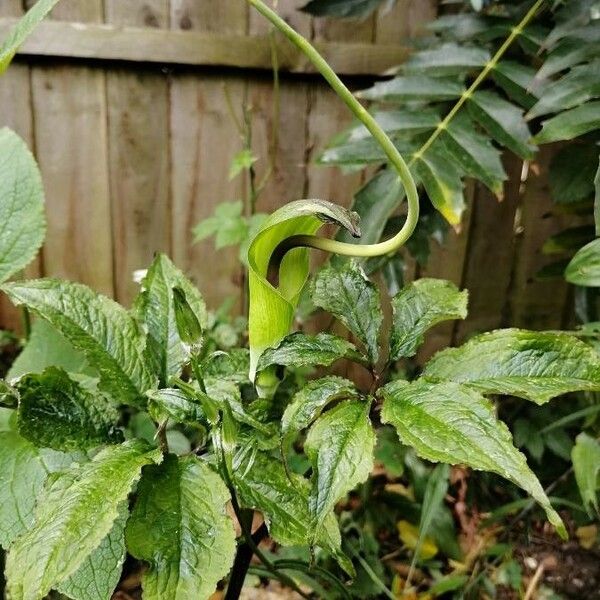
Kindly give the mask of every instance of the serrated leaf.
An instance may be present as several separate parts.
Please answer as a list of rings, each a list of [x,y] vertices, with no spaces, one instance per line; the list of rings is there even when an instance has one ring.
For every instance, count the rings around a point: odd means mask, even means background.
[[[422,50],[412,54],[408,61],[403,65],[403,72],[410,73],[432,75],[438,76],[443,75],[458,75],[483,68],[490,59],[490,55],[488,51],[482,48],[460,45],[449,41],[431,49]]]
[[[600,101],[590,102],[563,112],[552,118],[542,122],[542,129],[533,139],[534,143],[543,144],[563,140],[569,140],[600,128]]]
[[[170,388],[164,389],[152,390],[147,393],[149,399],[148,404],[148,412],[155,422],[162,422],[167,419],[171,419],[174,423],[184,423],[193,426],[198,426],[206,421],[206,416],[199,401],[195,401],[178,389]]]
[[[38,0],[32,7],[16,24],[11,30],[8,36],[0,48],[0,74],[4,72],[12,60],[21,45],[56,4],[60,0]]]
[[[316,533],[316,541],[309,508],[310,483],[304,478],[294,473],[287,474],[281,461],[273,458],[263,452],[258,452],[252,456],[244,458],[234,463],[234,476],[239,500],[242,506],[260,511],[263,515],[268,526],[270,536],[278,543],[284,546],[295,546],[315,543],[331,553],[345,570],[352,576],[352,564],[341,551],[341,537],[335,515],[331,512],[325,518],[321,530]]]
[[[527,115],[529,119],[575,107],[579,107],[587,101],[600,96],[600,59],[591,63],[578,66],[573,68],[565,75],[556,81],[544,87],[543,92],[539,100],[531,109]]]
[[[248,171],[259,158],[255,157],[250,149],[244,149],[235,155],[231,163],[229,173],[229,180],[232,180],[244,171]]]
[[[386,110],[374,111],[373,116],[376,121],[383,130],[390,135],[402,135],[400,134],[412,135],[429,131],[435,129],[440,121],[440,114],[436,109],[419,107],[418,109]],[[364,125],[358,125],[352,128],[344,139],[349,142],[355,142],[371,138],[371,134]]]
[[[110,532],[117,517],[120,504],[125,500],[139,477],[142,466],[160,459],[159,451],[149,451],[145,443],[131,441],[119,446],[112,446],[103,450],[90,462],[61,473],[50,482],[37,504],[33,527],[16,540],[9,552],[6,564],[7,588],[13,600],[41,600],[49,591],[62,583],[78,570],[85,560]]]
[[[0,236],[0,284],[29,264],[37,253],[43,242],[46,229],[46,222],[44,214],[44,197],[41,177],[36,161],[23,140],[16,133],[5,127],[0,132],[0,221],[1,225]],[[2,70],[2,50],[0,50],[0,73]]]
[[[452,226],[460,224],[462,215],[466,206],[463,191],[463,186],[460,174],[455,165],[440,152],[433,148],[422,155],[418,154],[415,163],[415,170],[423,185],[432,204]]]
[[[542,404],[559,395],[574,391],[600,389],[600,357],[593,349],[573,336],[564,333],[538,332],[515,329],[503,329],[476,336],[459,348],[450,348],[437,353],[422,372],[425,377],[439,381],[450,381],[467,384],[483,393],[504,394],[517,396]]]
[[[57,587],[59,592],[74,600],[107,600],[111,597],[120,580],[122,569],[126,554],[125,543],[125,526],[129,513],[127,504],[125,501],[119,508],[119,514],[115,521],[111,530],[96,549],[89,555],[75,573]]]
[[[151,567],[143,573],[142,584],[144,598],[148,600],[177,600],[181,598],[209,598],[215,590],[217,584],[229,571],[233,563],[236,547],[233,523],[226,510],[226,505],[230,498],[229,491],[219,476],[205,463],[194,456],[180,458],[170,455],[159,465],[146,468],[138,488],[137,500],[126,528],[126,540],[128,549],[133,556],[148,563]]]
[[[118,402],[140,406],[143,402],[143,394],[155,385],[155,381],[146,364],[145,339],[134,320],[125,309],[115,302],[94,292],[85,285],[50,279],[38,280],[5,284],[2,288],[16,305],[24,305],[48,321],[77,349],[81,351],[100,374],[100,387]]]
[[[466,465],[478,470],[490,471],[499,474],[522,488],[536,500],[545,510],[548,518],[562,536],[566,538],[566,531],[561,519],[551,505],[539,482],[527,465],[524,455],[513,446],[510,432],[504,423],[497,421],[493,405],[476,391],[464,385],[450,382],[436,383],[420,380],[409,384],[395,382],[382,388],[384,399],[381,421],[394,425],[402,442],[413,447],[420,456],[432,461]]]
[[[1,431],[0,436],[0,544],[5,550],[22,533],[32,525],[35,504],[46,479],[51,472],[67,467],[73,461],[73,456],[49,450],[37,448],[14,431]]]
[[[189,358],[189,347],[182,340],[177,328],[173,293],[173,288],[181,288],[188,304],[204,328],[207,323],[207,312],[204,300],[197,289],[165,254],[157,254],[142,283],[142,289],[136,301],[136,312],[145,325],[147,334],[147,349],[154,371],[162,385],[166,384],[172,376],[178,376],[183,366]]]
[[[536,76],[536,79],[546,79],[580,63],[600,56],[600,46],[597,33],[600,29],[596,26],[594,30],[589,31],[596,34],[596,39],[589,39],[583,44],[581,39],[573,38],[565,39],[552,50],[545,59]]]
[[[313,467],[312,488],[309,500],[310,511],[316,528],[320,528],[328,514],[330,514],[338,500],[360,483],[366,480],[373,466],[373,455],[375,444],[375,434],[369,419],[370,402],[351,400],[342,402],[321,416],[310,429],[305,442],[305,451]]]
[[[550,164],[548,177],[553,201],[559,204],[574,204],[586,200],[594,194],[594,175],[598,166],[599,151],[595,145],[590,143],[567,144],[554,155]]]
[[[531,133],[524,119],[524,113],[519,107],[505,100],[495,93],[487,91],[476,91],[469,99],[468,106],[472,117],[481,124],[492,137],[502,145],[507,147],[523,159],[531,159],[536,149],[530,142]]]
[[[352,17],[365,17],[372,13],[381,5],[384,0],[311,0],[299,10],[317,16],[322,16],[341,17],[345,18]]]
[[[409,75],[397,77],[388,81],[376,83],[373,87],[356,93],[357,97],[367,100],[384,101],[442,101],[458,99],[464,91],[464,87],[454,79],[429,77],[422,75]]]
[[[315,305],[320,307],[337,317],[365,346],[369,360],[373,364],[377,362],[379,355],[379,334],[383,316],[380,304],[379,292],[375,285],[370,282],[356,261],[349,261],[339,266],[328,265],[315,276],[312,298]]]
[[[492,146],[487,137],[478,132],[473,123],[465,113],[459,113],[442,133],[441,138],[450,158],[454,161],[469,174],[483,182],[497,197],[501,198],[503,191],[503,183],[507,178],[501,160],[500,152]]]
[[[307,280],[309,267],[307,247],[296,248],[286,253],[280,264],[277,287],[273,286],[267,279],[268,270],[271,256],[282,241],[292,236],[302,234],[314,235],[325,222],[332,222],[348,229],[358,237],[359,233],[355,216],[347,210],[328,202],[317,200],[300,200],[287,204],[270,215],[254,238],[248,251],[250,299],[249,312],[250,379],[254,379],[259,357],[267,348],[276,346],[289,332],[301,292]]]
[[[511,99],[517,102],[522,106],[528,109],[532,107],[538,100],[537,92],[533,85],[536,73],[534,69],[527,65],[513,61],[499,61],[490,74],[494,80],[507,94]]]
[[[315,366],[329,366],[337,360],[345,357],[352,358],[361,358],[355,346],[346,340],[334,335],[322,332],[314,336],[298,332],[290,335],[283,339],[277,347],[267,349],[262,355],[259,361],[257,370],[260,371],[272,365],[278,365],[292,367]]]
[[[588,287],[600,287],[600,239],[596,239],[586,245],[578,251],[569,263],[565,271],[565,276],[566,280],[573,284]]]
[[[92,393],[70,377],[64,370],[49,366],[43,373],[26,375],[19,380],[16,386],[20,396],[17,421],[19,434],[38,447],[43,447],[61,451],[88,450],[106,443],[114,443],[122,441],[122,432],[115,427],[119,419],[119,413],[115,406],[105,397],[99,393]]]
[[[595,509],[596,514],[600,514],[600,507],[597,492],[600,487],[600,443],[595,439],[583,432],[578,435],[571,454],[577,485],[583,501],[585,508],[592,518]]]
[[[345,378],[334,376],[329,376],[316,380],[310,381],[294,395],[285,410],[281,420],[281,427],[282,437],[290,437],[308,427],[318,417],[328,404],[337,400],[358,397],[358,392],[353,383]]]
[[[452,282],[436,279],[422,278],[408,285],[392,299],[393,321],[390,337],[390,359],[396,361],[403,357],[409,357],[415,355],[419,346],[424,340],[424,333],[438,323],[448,320],[467,318],[468,291],[460,291]]]

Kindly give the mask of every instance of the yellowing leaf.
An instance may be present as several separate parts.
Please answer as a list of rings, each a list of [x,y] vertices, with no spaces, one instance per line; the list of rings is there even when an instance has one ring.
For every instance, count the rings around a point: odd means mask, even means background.
[[[590,550],[595,546],[598,539],[598,527],[594,524],[579,527],[576,531],[576,535],[578,539],[581,546],[585,549]]]
[[[397,523],[397,527],[400,539],[406,547],[414,551],[419,541],[419,529],[407,521],[402,520]],[[438,553],[438,548],[434,542],[430,537],[426,537],[422,542],[419,558],[423,560],[427,560],[432,558]]]

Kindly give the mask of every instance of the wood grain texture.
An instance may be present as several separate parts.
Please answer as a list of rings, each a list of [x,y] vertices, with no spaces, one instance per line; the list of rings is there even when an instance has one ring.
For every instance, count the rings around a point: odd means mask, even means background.
[[[398,0],[390,11],[379,10],[375,28],[375,41],[379,44],[393,44],[404,43],[407,38],[413,38],[427,33],[424,26],[436,17],[438,8],[436,0]]]
[[[107,74],[109,156],[110,158],[110,188],[112,207],[116,298],[122,303],[129,304],[139,289],[132,278],[133,271],[147,267],[156,252],[170,252],[170,164],[169,131],[169,82],[163,74],[143,69],[135,70],[114,68]],[[149,27],[167,27],[169,22],[168,0],[155,0],[136,3],[105,0],[106,20],[117,25],[133,25]]]

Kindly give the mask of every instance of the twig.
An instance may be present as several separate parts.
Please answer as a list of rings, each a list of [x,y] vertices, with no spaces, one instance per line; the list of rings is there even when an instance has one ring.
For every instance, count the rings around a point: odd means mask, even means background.
[[[543,575],[545,569],[545,565],[543,560],[539,565],[533,576],[530,581],[525,594],[522,600],[531,600],[536,589]]]

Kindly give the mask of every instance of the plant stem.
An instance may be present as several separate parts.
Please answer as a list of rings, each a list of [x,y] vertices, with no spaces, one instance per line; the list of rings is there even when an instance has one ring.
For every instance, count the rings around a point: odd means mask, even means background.
[[[503,43],[491,59],[485,66],[469,87],[463,93],[457,102],[446,116],[438,125],[432,134],[425,142],[418,151],[413,154],[409,163],[410,166],[423,155],[430,147],[437,138],[448,126],[450,122],[456,115],[464,104],[497,65],[499,61],[513,42],[523,31],[543,4],[545,0],[537,0],[516,27],[513,28],[510,34]]]
[[[275,12],[266,6],[262,0],[245,0],[266,18],[294,44],[308,58],[350,110],[368,130],[379,144],[395,169],[406,191],[408,206],[407,218],[401,230],[391,239],[377,244],[361,245],[350,244],[316,236],[305,235],[291,236],[282,243],[280,249],[284,252],[296,247],[310,247],[341,255],[360,257],[373,257],[396,251],[406,242],[413,232],[418,221],[419,209],[419,198],[415,182],[406,163],[393,143],[368,111],[363,107],[310,42],[292,28]]]

